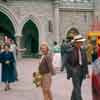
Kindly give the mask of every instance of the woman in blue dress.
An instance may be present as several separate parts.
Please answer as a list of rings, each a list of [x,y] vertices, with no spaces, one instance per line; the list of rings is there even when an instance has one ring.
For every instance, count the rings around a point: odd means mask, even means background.
[[[12,52],[10,52],[10,45],[6,44],[5,43],[4,50],[5,51],[0,54],[0,61],[2,65],[2,82],[6,83],[5,84],[5,91],[9,90],[10,88],[10,83],[17,81],[16,80],[16,73],[14,67],[15,69],[14,64],[15,61],[14,56]]]

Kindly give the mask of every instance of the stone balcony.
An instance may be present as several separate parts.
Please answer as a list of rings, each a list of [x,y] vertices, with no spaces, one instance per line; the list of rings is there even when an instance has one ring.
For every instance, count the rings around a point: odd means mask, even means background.
[[[55,4],[59,5],[59,8],[63,10],[63,9],[72,10],[76,10],[89,11],[94,11],[95,7],[94,4],[95,6],[95,2],[93,0],[87,1],[89,0],[75,0],[77,1],[73,0],[57,0],[56,2],[55,0]]]

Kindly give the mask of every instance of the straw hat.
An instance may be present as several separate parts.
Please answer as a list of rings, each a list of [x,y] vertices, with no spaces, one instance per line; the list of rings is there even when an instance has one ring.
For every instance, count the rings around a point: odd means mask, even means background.
[[[85,37],[84,39],[83,36],[79,34],[79,35],[74,36],[74,39],[71,41],[78,42],[82,42],[86,41]]]

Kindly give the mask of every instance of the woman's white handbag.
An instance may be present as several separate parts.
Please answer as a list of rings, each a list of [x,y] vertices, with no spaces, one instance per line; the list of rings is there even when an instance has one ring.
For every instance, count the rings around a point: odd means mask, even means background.
[[[56,71],[60,70],[62,65],[61,60],[61,54],[59,53],[54,53],[53,56],[53,63],[52,61],[53,65],[53,66]]]

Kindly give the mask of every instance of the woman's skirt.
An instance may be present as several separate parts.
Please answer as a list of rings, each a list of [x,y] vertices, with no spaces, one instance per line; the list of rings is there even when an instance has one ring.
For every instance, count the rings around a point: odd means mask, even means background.
[[[13,64],[8,64],[10,65],[3,64],[2,67],[2,82],[6,83],[8,83],[6,82],[11,83],[16,81],[16,73],[15,68]]]
[[[41,86],[43,90],[49,90],[51,87],[51,81],[52,83],[51,74],[49,73],[45,74],[44,74],[41,81]]]

